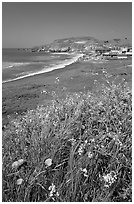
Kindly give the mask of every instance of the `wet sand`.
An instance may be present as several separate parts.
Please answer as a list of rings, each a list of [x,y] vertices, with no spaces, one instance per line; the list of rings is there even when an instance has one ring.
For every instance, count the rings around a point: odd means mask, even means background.
[[[49,104],[56,94],[60,98],[66,97],[66,95],[75,92],[93,91],[100,86],[96,85],[96,83],[106,84],[102,70],[106,70],[111,76],[109,80],[114,82],[119,84],[123,77],[130,87],[132,86],[132,67],[127,65],[132,65],[132,59],[129,60],[117,60],[109,61],[102,63],[94,62],[90,61],[84,62],[77,62],[66,67],[62,69],[58,69],[50,72],[34,76],[29,77],[15,81],[3,84],[2,87],[2,113],[3,125],[8,123],[8,116],[15,118],[16,112],[20,114],[21,113],[26,111],[29,109],[33,109],[42,104]]]

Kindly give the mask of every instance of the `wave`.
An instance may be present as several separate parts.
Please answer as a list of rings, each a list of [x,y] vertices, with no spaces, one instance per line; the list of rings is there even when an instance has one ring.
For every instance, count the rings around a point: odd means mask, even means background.
[[[32,63],[30,62],[3,62],[2,64],[2,68],[5,69],[16,67],[22,66],[26,66]]]
[[[70,53],[66,52],[53,52],[50,54],[57,55],[70,55]]]
[[[65,68],[65,67],[74,63],[81,57],[84,55],[82,54],[78,54],[73,57],[73,58],[66,61],[64,59],[64,62],[56,65],[52,65],[51,67],[43,69],[37,72],[29,72],[28,74],[21,76],[20,76],[16,78],[3,81],[2,83],[12,82],[15,81],[29,77],[31,77],[37,75],[42,74],[53,71],[53,70],[62,69],[60,68]]]

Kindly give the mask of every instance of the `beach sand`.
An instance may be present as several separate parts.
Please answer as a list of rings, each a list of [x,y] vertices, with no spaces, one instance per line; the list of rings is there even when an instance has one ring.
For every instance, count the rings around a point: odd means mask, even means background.
[[[93,91],[99,88],[99,84],[106,84],[104,77],[103,70],[107,71],[111,76],[109,79],[111,81],[115,80],[115,83],[118,83],[122,81],[122,77],[127,82],[130,87],[132,86],[132,67],[127,65],[132,65],[132,60],[111,60],[113,61],[108,61],[101,63],[91,61],[83,62],[77,62],[67,66],[65,68],[61,69],[54,70],[50,72],[37,75],[11,82],[5,83],[2,86],[2,113],[3,125],[8,124],[8,114],[12,118],[16,117],[16,112],[19,114],[26,111],[30,109],[35,109],[39,105],[49,104],[56,94],[60,98],[64,98],[68,94],[76,92]]]

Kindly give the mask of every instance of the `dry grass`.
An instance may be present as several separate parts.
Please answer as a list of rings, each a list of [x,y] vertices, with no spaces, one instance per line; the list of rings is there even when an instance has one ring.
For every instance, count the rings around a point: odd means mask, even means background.
[[[95,93],[76,93],[72,95],[68,95],[66,99],[60,100],[56,96],[51,105],[39,107],[35,110],[28,111],[25,115],[18,115],[15,120],[10,121],[9,125],[3,130],[3,201],[9,202],[44,201],[67,202],[75,201],[76,202],[104,202],[109,201],[113,202],[117,201],[124,202],[132,201],[132,152],[131,148],[132,142],[131,111],[132,106],[131,97],[131,90],[125,85],[110,83],[107,88],[102,85],[100,90]],[[17,161],[23,159],[21,164],[15,167],[12,167],[13,162]]]

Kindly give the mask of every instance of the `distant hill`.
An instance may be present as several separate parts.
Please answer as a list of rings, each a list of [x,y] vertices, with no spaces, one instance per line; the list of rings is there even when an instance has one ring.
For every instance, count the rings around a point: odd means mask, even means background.
[[[42,51],[59,52],[68,52],[79,51],[86,52],[86,51],[94,49],[99,46],[119,46],[132,46],[132,44],[131,40],[127,39],[128,38],[122,39],[118,39],[120,38],[109,40],[99,40],[94,38],[94,37],[87,36],[85,37],[75,37],[60,39],[55,40],[51,43],[46,45],[39,46],[39,47],[37,46],[33,48],[32,47],[32,51]]]

